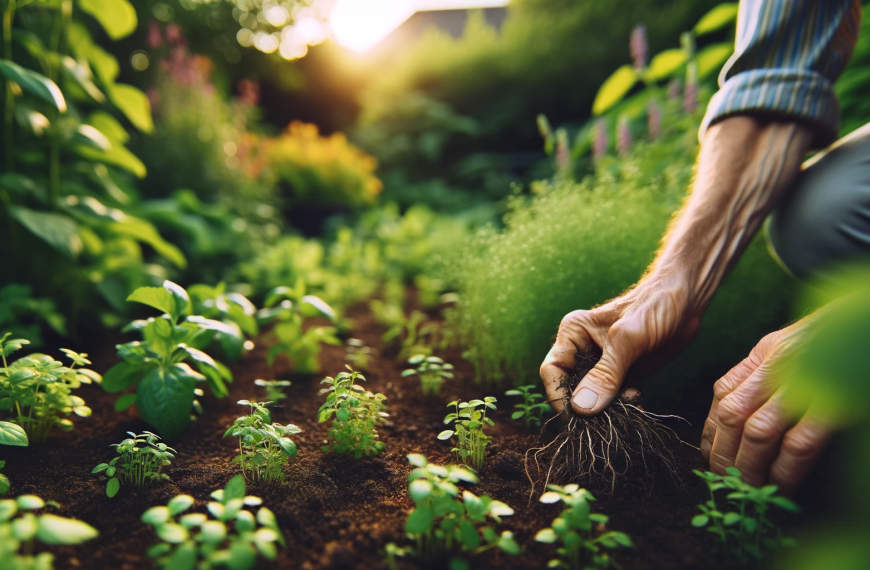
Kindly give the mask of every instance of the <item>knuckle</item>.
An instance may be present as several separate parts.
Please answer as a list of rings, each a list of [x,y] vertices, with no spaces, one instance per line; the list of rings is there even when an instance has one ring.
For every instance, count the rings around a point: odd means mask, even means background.
[[[719,400],[722,400],[732,392],[735,384],[730,376],[726,375],[715,382],[713,387],[714,397]]]
[[[575,310],[565,315],[560,322],[559,331],[568,333],[582,328],[589,322],[589,312],[584,310]]]
[[[737,397],[732,393],[721,400],[717,412],[719,423],[726,428],[737,428],[746,421],[748,417],[748,413],[745,405],[741,399]]]
[[[808,460],[814,458],[821,450],[823,442],[821,437],[817,436],[813,431],[806,429],[801,430],[794,430],[786,434],[782,442],[782,451],[799,460]]]
[[[774,418],[765,415],[757,414],[750,417],[746,422],[744,427],[743,436],[747,442],[755,444],[765,444],[776,438],[778,434],[777,423]]]

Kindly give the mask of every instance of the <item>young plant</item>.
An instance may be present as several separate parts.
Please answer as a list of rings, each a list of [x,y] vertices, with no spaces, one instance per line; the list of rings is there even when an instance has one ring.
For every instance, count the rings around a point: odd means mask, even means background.
[[[295,457],[297,453],[297,446],[288,436],[303,431],[292,423],[285,426],[271,422],[271,414],[264,403],[251,402],[247,400],[242,400],[237,403],[250,407],[251,414],[236,419],[231,427],[225,432],[224,437],[231,435],[239,439],[239,454],[233,461],[240,464],[243,476],[249,480],[271,483],[284,480],[283,468],[287,463],[289,457]]]
[[[377,426],[385,421],[388,414],[384,411],[386,398],[383,394],[368,391],[355,382],[365,381],[365,377],[360,373],[347,366],[348,372],[341,372],[335,377],[328,377],[322,380],[320,384],[329,384],[326,388],[320,390],[319,394],[327,394],[326,400],[318,412],[319,422],[324,422],[335,416],[328,433],[333,442],[322,447],[323,452],[350,453],[359,458],[363,455],[376,454],[384,450],[386,445],[378,439]]]
[[[463,491],[461,499],[456,484],[462,482],[475,484],[479,481],[475,474],[462,467],[429,464],[424,456],[419,454],[409,454],[408,459],[415,468],[409,475],[409,494],[416,507],[409,513],[405,526],[405,530],[409,538],[415,541],[415,546],[403,548],[391,543],[386,548],[387,558],[395,564],[395,557],[411,556],[428,564],[448,561],[451,570],[471,569],[468,557],[490,549],[497,548],[510,555],[519,554],[520,549],[511,532],[507,531],[498,534],[494,528],[485,524],[490,520],[497,524],[501,523],[501,517],[514,515],[514,511],[506,504],[486,496],[479,497],[468,491]]]
[[[717,475],[710,472],[692,471],[704,480],[710,492],[710,499],[704,504],[698,506],[702,513],[692,518],[692,526],[705,528],[717,536],[719,540],[742,565],[751,559],[760,560],[765,550],[770,550],[780,546],[794,546],[795,540],[782,536],[780,529],[767,517],[772,506],[791,512],[798,512],[799,508],[794,502],[784,497],[775,495],[779,488],[775,485],[767,485],[759,488],[753,487],[742,481],[740,471],[733,467],[727,467],[725,475]],[[734,509],[726,511],[717,504],[715,493],[721,490],[727,490],[727,505]]]
[[[229,327],[235,329],[231,334],[219,331],[215,335],[224,353],[230,362],[235,362],[240,358],[244,351],[253,349],[253,341],[245,340],[245,336],[255,338],[260,334],[256,316],[257,309],[249,299],[237,292],[227,293],[225,283],[221,282],[215,287],[203,284],[193,285],[187,289],[191,300],[192,314],[200,315],[206,318],[222,322]]]
[[[399,353],[399,358],[406,358],[416,354],[431,355],[434,347],[439,346],[439,339],[440,329],[437,323],[428,321],[428,315],[416,310],[411,312],[410,317],[395,324],[382,335],[383,342],[389,342],[397,338],[402,338],[402,347]]]
[[[176,451],[162,442],[156,434],[147,431],[140,434],[126,432],[132,437],[124,439],[120,444],[112,444],[119,456],[114,458],[108,463],[100,463],[91,472],[95,474],[104,472],[109,477],[106,487],[106,493],[109,498],[113,497],[118,493],[121,482],[134,484],[140,487],[151,485],[162,480],[169,481],[169,476],[162,472],[163,468],[171,464],[171,460],[175,457]]]
[[[27,447],[29,443],[26,432],[18,425],[10,422],[0,421],[0,445]],[[7,476],[0,473],[0,496],[6,493],[11,489],[11,484]],[[0,459],[0,470],[5,466],[6,461]]]
[[[321,344],[341,345],[334,326],[316,326],[304,328],[305,321],[311,317],[324,317],[334,323],[336,319],[335,311],[326,303],[318,297],[305,294],[305,282],[299,278],[295,287],[277,287],[268,293],[265,303],[265,308],[259,311],[258,320],[261,325],[275,323],[271,333],[276,342],[270,349],[268,355],[268,364],[272,364],[279,354],[285,354],[292,362],[296,371],[306,373],[315,373],[320,370],[319,357]]]
[[[258,386],[266,387],[267,399],[270,403],[276,404],[282,400],[287,398],[282,389],[288,387],[293,383],[287,380],[270,380],[256,379],[254,383]]]
[[[440,395],[441,385],[445,379],[454,377],[452,372],[453,366],[439,357],[429,356],[428,357],[423,354],[416,354],[408,360],[409,364],[417,366],[412,369],[407,369],[402,372],[402,377],[408,377],[414,375],[419,375],[421,383],[421,391],[426,396],[436,396]]]
[[[108,392],[116,394],[136,385],[136,392],[124,394],[116,401],[115,409],[120,412],[135,403],[143,419],[156,429],[166,439],[176,438],[190,422],[192,409],[202,410],[197,399],[197,383],[207,381],[214,393],[219,397],[228,395],[226,383],[233,380],[228,368],[201,350],[211,344],[217,336],[238,335],[238,327],[198,315],[189,314],[190,300],[186,290],[174,283],[165,280],[163,287],[143,287],[134,291],[126,300],[147,305],[161,311],[161,316],[131,322],[124,330],[141,332],[143,340],[117,345],[118,355],[124,360],[107,371],[101,386]],[[191,361],[200,372],[192,369],[186,362]]]
[[[210,493],[214,501],[208,503],[207,509],[212,518],[203,513],[185,513],[194,503],[194,498],[188,495],[176,495],[164,506],[153,507],[144,512],[140,520],[153,527],[160,541],[148,549],[147,556],[155,560],[156,566],[165,570],[190,569],[208,570],[215,568],[225,568],[229,570],[249,570],[255,566],[258,553],[270,561],[277,557],[276,543],[283,546],[285,542],[272,511],[265,507],[260,507],[255,515],[244,507],[255,507],[262,504],[262,500],[254,496],[246,496],[244,477],[236,474],[223,489]]]
[[[353,368],[364,371],[368,370],[371,358],[376,352],[376,350],[365,345],[362,340],[354,338],[347,339],[346,358],[351,364]]]
[[[556,550],[558,557],[549,561],[547,568],[559,568],[567,570],[580,570],[607,569],[613,565],[608,551],[623,547],[631,548],[633,544],[629,536],[624,533],[613,531],[599,532],[593,527],[593,523],[605,526],[609,519],[605,514],[591,513],[590,503],[595,500],[591,493],[575,484],[563,486],[549,485],[539,501],[543,503],[552,503],[563,502],[567,507],[552,523],[551,527],[540,530],[535,537],[536,541],[548,544],[562,543]]]
[[[0,340],[0,356],[3,366],[0,372],[0,412],[9,412],[11,421],[21,426],[27,434],[30,440],[39,443],[45,442],[56,427],[68,432],[73,429],[73,423],[65,417],[72,413],[82,417],[91,416],[91,410],[82,398],[72,395],[72,391],[82,385],[101,381],[101,376],[94,371],[80,367],[90,364],[86,354],[80,354],[68,349],[61,349],[73,363],[68,367],[44,354],[33,354],[10,363],[7,357],[30,342],[23,339],[7,339],[10,335],[6,333]]]
[[[510,390],[505,393],[506,396],[522,396],[523,402],[515,405],[515,410],[510,417],[515,420],[522,419],[526,427],[537,426],[541,426],[543,415],[550,410],[550,405],[546,402],[537,402],[535,401],[544,397],[536,390],[536,385],[527,385]]]
[[[79,520],[66,518],[49,513],[37,514],[33,512],[50,505],[57,506],[50,501],[47,503],[36,495],[22,495],[14,499],[0,500],[0,560],[4,569],[13,570],[53,570],[54,554],[47,552],[33,553],[37,542],[49,546],[81,544],[98,536],[98,531],[89,525]]]
[[[485,397],[484,400],[474,400],[467,402],[455,400],[446,406],[453,407],[457,410],[444,417],[444,424],[455,422],[453,430],[444,430],[438,435],[438,439],[443,440],[449,439],[455,435],[457,439],[456,445],[451,451],[459,456],[462,462],[476,471],[481,469],[485,454],[486,447],[492,439],[484,433],[484,425],[494,426],[494,422],[485,416],[487,409],[496,409],[496,397]]]

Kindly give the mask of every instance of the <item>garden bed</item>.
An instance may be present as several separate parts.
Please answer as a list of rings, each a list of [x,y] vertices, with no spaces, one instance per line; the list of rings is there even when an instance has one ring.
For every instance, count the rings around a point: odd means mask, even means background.
[[[468,487],[475,493],[489,495],[512,506],[517,511],[498,528],[513,530],[524,554],[514,557],[490,551],[474,558],[473,568],[542,568],[553,555],[553,547],[535,542],[532,537],[562,511],[559,505],[539,503],[540,485],[530,503],[523,456],[538,440],[538,430],[509,419],[513,399],[502,395],[504,391],[474,384],[472,368],[453,350],[445,358],[456,365],[456,378],[445,383],[440,399],[423,399],[417,378],[401,378],[403,364],[382,347],[379,328],[366,309],[358,308],[348,314],[356,324],[352,334],[378,350],[367,375],[369,389],[386,394],[390,423],[379,431],[388,449],[378,456],[360,459],[321,452],[328,424],[317,424],[317,410],[324,398],[318,395],[321,377],[341,371],[345,363],[343,347],[325,346],[321,358],[324,374],[309,377],[288,374],[288,363],[280,359],[272,369],[266,366],[266,348],[261,344],[232,369],[235,375],[230,398],[218,400],[208,396],[203,401],[205,412],[173,445],[179,452],[168,471],[172,482],[143,491],[127,484],[113,500],[106,497],[104,480],[90,472],[94,466],[115,456],[110,444],[122,441],[127,430],[136,432],[148,429],[132,410],[113,412],[114,396],[88,385],[78,392],[95,411],[89,419],[76,419],[75,431],[57,436],[44,446],[3,450],[8,463],[4,471],[13,482],[12,496],[31,492],[62,504],[61,515],[82,519],[101,531],[98,539],[78,546],[57,548],[56,568],[79,568],[131,570],[151,567],[144,551],[156,541],[152,530],[138,520],[149,506],[164,504],[177,493],[191,494],[202,508],[212,490],[223,487],[239,468],[231,461],[237,451],[235,438],[221,438],[226,429],[245,409],[235,403],[239,399],[265,400],[262,388],[253,385],[256,378],[291,378],[284,405],[272,411],[275,422],[296,424],[304,430],[294,438],[299,447],[299,456],[289,462],[286,481],[273,486],[249,485],[249,492],[260,496],[274,512],[288,542],[274,564],[261,566],[279,568],[376,568],[381,565],[383,545],[391,541],[402,543],[404,519],[413,505],[407,493],[408,453],[423,453],[434,463],[451,464],[450,445],[435,438],[442,429],[447,400],[495,395],[499,398],[499,410],[490,416],[496,421],[479,485]],[[705,468],[700,453],[686,445],[676,445],[674,451],[683,481],[682,486],[665,480],[652,489],[626,487],[611,496],[609,489],[593,489],[599,501],[593,509],[611,516],[609,527],[630,534],[635,548],[619,550],[615,560],[622,569],[726,568],[712,535],[689,526],[697,504],[707,499],[707,488],[690,470]],[[673,424],[685,441],[698,441],[698,429]],[[96,369],[104,370],[115,361],[112,352],[95,359]]]

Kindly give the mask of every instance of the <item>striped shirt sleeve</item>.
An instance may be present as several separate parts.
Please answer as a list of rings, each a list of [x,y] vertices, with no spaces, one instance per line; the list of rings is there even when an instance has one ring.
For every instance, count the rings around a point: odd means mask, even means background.
[[[723,68],[719,78],[720,89],[712,98],[701,126],[700,137],[712,125],[724,118],[735,115],[761,115],[804,123],[815,131],[814,148],[822,148],[837,139],[839,128],[839,104],[833,89],[833,84],[851,58],[860,26],[861,12],[860,0],[741,0],[739,9],[734,53]]]

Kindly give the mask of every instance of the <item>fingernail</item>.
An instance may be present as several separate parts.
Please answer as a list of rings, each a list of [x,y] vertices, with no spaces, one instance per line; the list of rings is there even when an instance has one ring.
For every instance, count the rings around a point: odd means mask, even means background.
[[[700,450],[702,454],[702,455],[707,456],[709,453],[712,447],[712,443],[708,440],[706,439],[702,439],[700,445]]]
[[[592,409],[597,404],[599,397],[595,392],[587,388],[583,388],[574,395],[573,400],[572,400],[575,406],[582,409]]]

